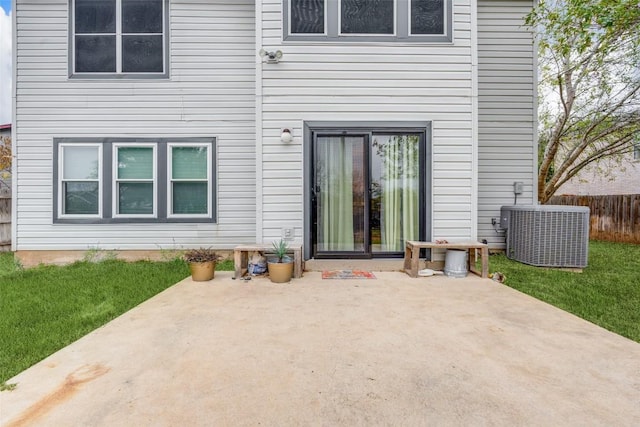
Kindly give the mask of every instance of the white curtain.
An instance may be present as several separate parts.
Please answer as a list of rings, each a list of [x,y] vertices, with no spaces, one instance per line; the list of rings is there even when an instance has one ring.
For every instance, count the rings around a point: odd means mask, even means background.
[[[397,135],[388,137],[381,152],[382,156],[381,187],[381,250],[387,252],[398,252],[404,250],[403,245],[406,240],[414,240],[418,239],[419,186],[418,177],[419,159],[418,155],[419,143],[419,137],[412,135]]]
[[[353,198],[353,142],[344,137],[323,137],[318,140],[316,171],[316,181],[319,185],[320,193],[317,200],[318,218],[318,251],[354,251]]]

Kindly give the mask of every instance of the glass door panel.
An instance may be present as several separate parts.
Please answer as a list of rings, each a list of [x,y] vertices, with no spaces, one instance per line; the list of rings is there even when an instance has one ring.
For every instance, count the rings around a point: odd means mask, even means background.
[[[419,181],[420,175],[419,170],[420,134],[378,134],[374,133],[372,137],[371,152],[371,211],[370,219],[371,237],[371,252],[376,253],[395,253],[404,251],[404,241],[409,240],[419,240],[419,196],[420,190]]]
[[[363,254],[368,251],[368,231],[365,225],[367,221],[367,180],[366,137],[361,135],[317,135],[314,144],[314,209],[315,225],[314,230],[315,254],[330,253],[334,254],[339,253]]]

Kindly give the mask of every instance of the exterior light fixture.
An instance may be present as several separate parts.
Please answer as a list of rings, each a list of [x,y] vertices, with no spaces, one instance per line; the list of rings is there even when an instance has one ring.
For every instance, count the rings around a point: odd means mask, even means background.
[[[281,50],[274,51],[270,52],[265,50],[266,49],[260,49],[259,54],[262,58],[264,63],[265,62],[270,64],[274,64],[279,62],[283,56],[283,54]]]
[[[284,143],[290,143],[293,139],[292,133],[291,133],[290,129],[284,128],[286,129],[282,129],[282,134],[281,132],[280,140]]]

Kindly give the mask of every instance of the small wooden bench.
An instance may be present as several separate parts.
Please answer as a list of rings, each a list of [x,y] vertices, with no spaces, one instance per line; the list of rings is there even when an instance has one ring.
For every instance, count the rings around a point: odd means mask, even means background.
[[[265,253],[273,252],[273,245],[261,245],[239,245],[234,248],[234,259],[235,279],[240,279],[248,272],[248,262],[250,253],[256,252]],[[289,253],[293,253],[294,263],[294,272],[293,277],[298,278],[302,277],[303,266],[302,253],[302,245],[289,245]]]
[[[473,241],[465,242],[439,243],[433,242],[407,241],[405,249],[404,264],[405,272],[411,277],[418,277],[420,249],[432,249],[436,248],[441,249],[469,249],[468,265],[469,270],[483,278],[488,278],[489,270],[489,259],[488,245],[483,243]],[[476,251],[480,249],[480,258],[482,266],[480,272],[476,268]]]

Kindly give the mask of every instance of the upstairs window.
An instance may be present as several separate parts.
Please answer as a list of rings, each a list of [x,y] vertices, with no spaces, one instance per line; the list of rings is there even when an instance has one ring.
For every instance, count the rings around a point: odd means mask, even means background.
[[[79,76],[85,75],[128,76],[142,75],[161,76],[166,75],[167,63],[166,41],[167,27],[166,23],[167,5],[166,0],[72,0],[73,20],[72,49],[73,55],[72,74]]]
[[[395,32],[395,9],[394,0],[340,0],[340,7],[339,16],[340,28],[339,32],[341,35],[354,34],[376,34],[393,35]]]
[[[326,1],[322,0],[290,0],[289,5],[290,14],[289,18],[291,34],[326,34]]]
[[[410,0],[410,35],[416,35],[445,34],[446,10],[444,0]],[[450,10],[451,6],[449,3],[448,7]]]
[[[450,42],[452,38],[452,0],[284,0],[283,8],[284,12],[284,41],[383,41]]]

